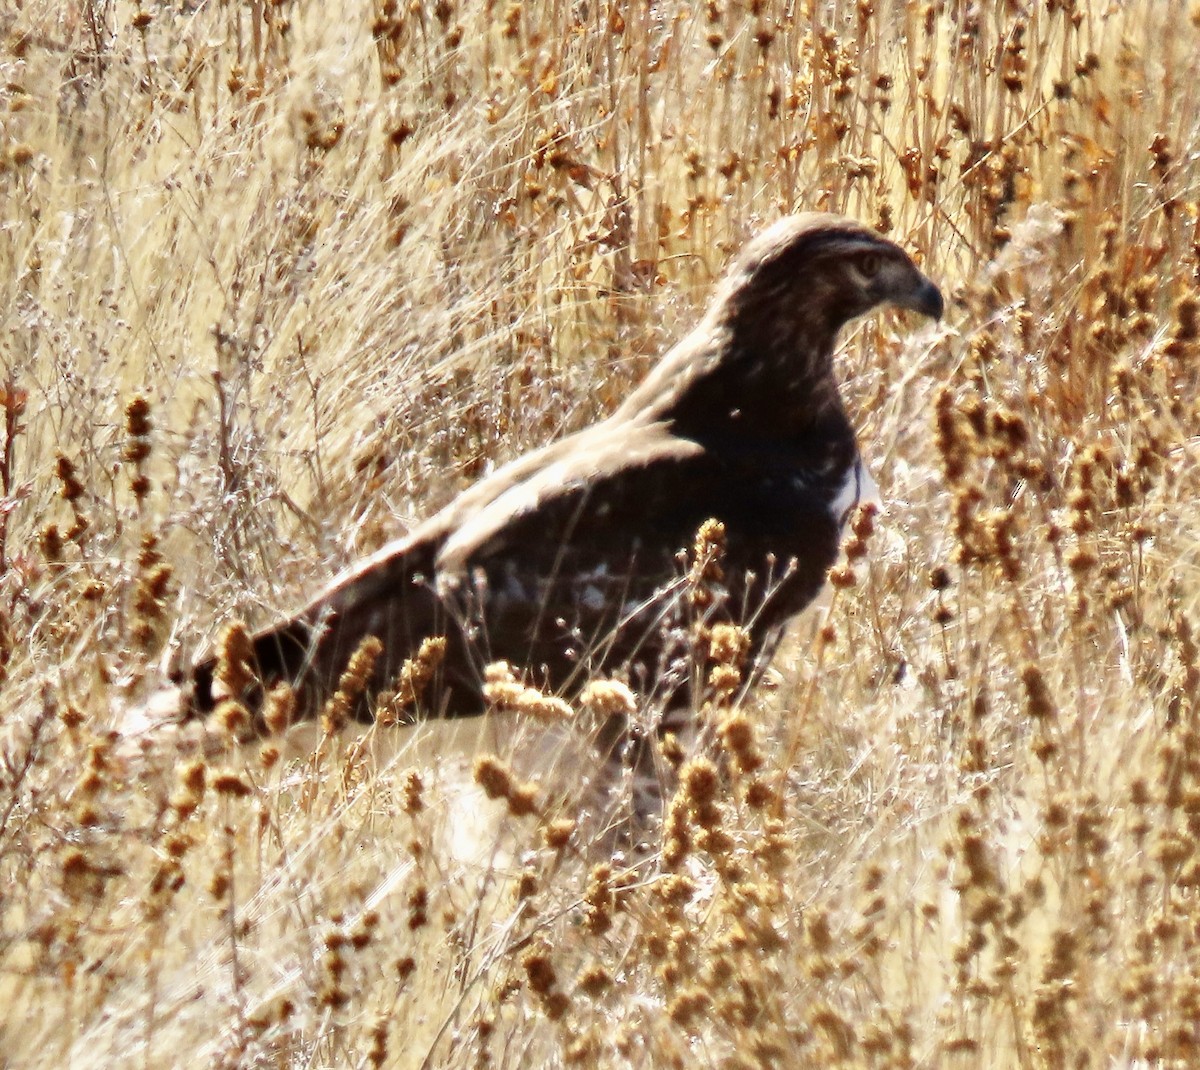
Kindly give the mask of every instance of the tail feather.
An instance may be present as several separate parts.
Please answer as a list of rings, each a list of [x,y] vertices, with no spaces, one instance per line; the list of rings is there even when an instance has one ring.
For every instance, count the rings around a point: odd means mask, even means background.
[[[252,637],[252,658],[249,667],[255,679],[240,695],[217,694],[217,674],[220,655],[216,652],[193,667],[190,709],[191,715],[202,717],[212,712],[223,697],[235,698],[257,712],[266,689],[280,682],[288,683],[295,689],[299,698],[306,691],[312,692],[318,683],[315,679],[306,681],[305,666],[311,662],[319,644],[315,631],[308,622],[306,612],[276,627],[263,631]]]
[[[318,716],[335,691],[352,657],[366,638],[376,637],[383,647],[371,674],[348,713],[359,720],[371,721],[375,696],[392,684],[406,660],[414,656],[424,639],[446,634],[450,624],[430,581],[434,546],[404,543],[340,577],[305,608],[282,623],[252,635],[247,667],[253,680],[239,694],[225,695],[219,677],[221,651],[215,651],[192,668],[187,715],[199,719],[212,712],[224,698],[235,698],[251,712],[257,732],[266,730],[262,718],[265,695],[276,684],[288,684],[295,695],[295,718],[304,719]]]

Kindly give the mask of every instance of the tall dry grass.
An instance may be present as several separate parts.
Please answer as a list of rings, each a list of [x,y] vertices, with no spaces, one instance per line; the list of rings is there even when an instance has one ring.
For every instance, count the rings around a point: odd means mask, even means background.
[[[0,1062],[7,1066],[998,1066],[1191,1066],[1200,1061],[1200,745],[1196,475],[1200,34],[1194,15],[1169,0],[1018,2],[471,3],[337,4],[23,0],[0,11],[0,353],[4,374],[0,444]],[[132,759],[113,742],[114,710],[144,694],[232,617],[265,622],[346,561],[402,531],[495,463],[604,414],[693,318],[731,250],[779,213],[813,207],[854,214],[910,246],[953,298],[943,326],[918,332],[890,318],[856,328],[839,362],[862,445],[888,502],[748,708],[716,710],[717,748],[684,763],[657,854],[621,853],[598,835],[572,782],[580,752],[521,715],[496,715],[458,742],[436,727],[196,754],[163,738]]]

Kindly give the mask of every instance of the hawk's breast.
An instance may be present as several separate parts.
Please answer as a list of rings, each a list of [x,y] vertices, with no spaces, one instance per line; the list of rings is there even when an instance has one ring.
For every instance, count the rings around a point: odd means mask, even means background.
[[[881,504],[879,489],[861,457],[856,453],[853,464],[848,468],[841,484],[830,503],[830,512],[839,529],[843,531],[855,508],[861,504]]]

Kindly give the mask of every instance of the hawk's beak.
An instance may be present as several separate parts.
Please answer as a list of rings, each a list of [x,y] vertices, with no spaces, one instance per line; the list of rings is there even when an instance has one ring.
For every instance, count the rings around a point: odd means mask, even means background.
[[[895,302],[899,306],[922,314],[939,321],[944,311],[944,300],[936,285],[922,274],[919,284]]]

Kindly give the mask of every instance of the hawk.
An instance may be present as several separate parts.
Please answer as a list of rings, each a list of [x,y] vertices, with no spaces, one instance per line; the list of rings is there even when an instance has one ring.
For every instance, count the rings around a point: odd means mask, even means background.
[[[869,483],[835,380],[832,359],[839,328],[880,305],[892,305],[938,319],[944,310],[941,293],[899,246],[856,222],[827,213],[784,217],[749,243],[728,269],[700,323],[666,355],[611,416],[577,433],[520,457],[473,486],[420,526],[338,576],[297,614],[250,637],[249,660],[256,678],[234,697],[261,720],[265,690],[279,681],[292,686],[297,717],[319,715],[359,645],[374,636],[376,656],[350,713],[370,721],[375,697],[390,687],[427,637],[445,638],[436,677],[422,696],[420,716],[456,716],[483,713],[485,667],[499,660],[522,668],[541,690],[570,696],[597,674],[624,679],[642,700],[675,707],[694,701],[697,684],[686,657],[688,626],[699,608],[688,597],[685,552],[707,520],[723,524],[722,552],[703,611],[706,620],[741,624],[748,636],[750,663],[763,668],[784,625],[814,599],[837,555],[842,527]],[[222,699],[216,655],[196,663],[191,675],[187,715],[203,716]]]

